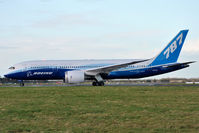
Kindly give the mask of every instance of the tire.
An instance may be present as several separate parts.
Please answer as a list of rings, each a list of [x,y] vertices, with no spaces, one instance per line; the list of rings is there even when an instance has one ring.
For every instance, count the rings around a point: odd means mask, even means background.
[[[95,86],[104,86],[104,82],[102,81],[100,82],[93,82],[92,85]]]
[[[99,86],[104,86],[104,82],[102,81],[103,82],[99,82]]]
[[[96,82],[93,82],[92,85],[95,86],[96,86]]]

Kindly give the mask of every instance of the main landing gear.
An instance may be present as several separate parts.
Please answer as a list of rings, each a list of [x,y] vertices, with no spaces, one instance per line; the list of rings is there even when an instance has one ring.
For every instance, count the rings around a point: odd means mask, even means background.
[[[99,82],[95,81],[91,84],[94,86],[104,86],[104,82],[102,81]]]
[[[98,75],[95,75],[95,81],[91,84],[94,86],[104,86],[104,81],[100,74],[96,74]]]

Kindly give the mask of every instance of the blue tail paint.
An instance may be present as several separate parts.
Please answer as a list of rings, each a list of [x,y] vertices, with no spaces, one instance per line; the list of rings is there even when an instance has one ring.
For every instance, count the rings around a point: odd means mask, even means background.
[[[188,30],[181,30],[169,43],[156,57],[152,58],[152,63],[149,65],[151,66],[165,64],[172,63],[176,62],[179,56],[180,52],[185,40],[186,36],[188,32]]]

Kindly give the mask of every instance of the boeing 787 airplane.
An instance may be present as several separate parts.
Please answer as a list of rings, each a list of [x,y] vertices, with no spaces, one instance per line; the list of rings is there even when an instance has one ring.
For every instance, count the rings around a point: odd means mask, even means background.
[[[184,43],[188,30],[182,30],[175,36],[161,52],[154,57],[150,59],[139,60],[127,59],[120,59],[98,60],[46,60],[28,61],[17,64],[10,67],[11,72],[3,76],[8,78],[20,80],[20,86],[24,86],[23,80],[46,80],[61,79],[67,83],[78,83],[85,82],[85,80],[93,80],[92,86],[103,86],[105,80],[110,79],[130,79],[147,77],[166,73],[189,67],[189,64],[195,61],[181,63],[177,63],[178,58],[182,47]]]

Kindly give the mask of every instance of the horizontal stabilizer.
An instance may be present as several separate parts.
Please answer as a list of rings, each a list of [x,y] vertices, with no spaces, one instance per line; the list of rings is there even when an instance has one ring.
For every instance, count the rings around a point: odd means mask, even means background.
[[[170,67],[174,67],[182,65],[188,65],[192,63],[195,63],[197,61],[191,61],[189,62],[179,63],[171,64],[163,66],[163,67],[167,68]]]

